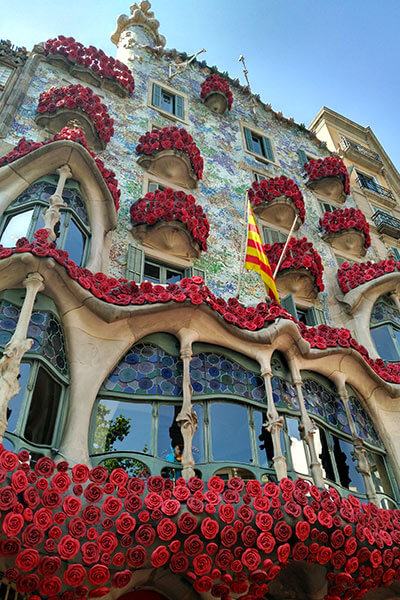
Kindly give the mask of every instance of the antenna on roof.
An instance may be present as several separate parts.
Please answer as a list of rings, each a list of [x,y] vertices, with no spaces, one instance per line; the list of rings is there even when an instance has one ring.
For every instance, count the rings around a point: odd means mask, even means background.
[[[250,96],[250,102],[254,117],[254,120],[257,125],[258,122],[257,116],[256,114],[257,102],[252,93],[250,83],[248,77],[248,71],[245,62],[244,56],[240,54],[238,61],[243,63],[243,72],[246,80],[247,86]]]
[[[192,56],[191,58],[179,64],[175,63],[176,70],[173,74],[172,71],[173,65],[169,65],[169,75],[168,80],[170,80],[177,75],[183,73],[191,62],[196,59],[196,57],[200,54],[207,51],[203,48]]]

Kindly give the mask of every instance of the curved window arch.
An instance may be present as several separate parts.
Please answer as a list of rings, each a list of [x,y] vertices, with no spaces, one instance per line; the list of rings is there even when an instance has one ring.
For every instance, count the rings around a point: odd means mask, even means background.
[[[30,350],[25,353],[21,363],[19,383],[21,388],[19,393],[10,400],[7,413],[8,424],[5,437],[8,441],[8,445],[16,451],[26,447],[32,455],[41,454],[50,455],[60,441],[67,403],[68,367],[64,334],[54,303],[46,296],[38,293],[26,335],[34,340]],[[11,290],[2,294],[0,301],[0,354],[13,335],[16,327],[24,297],[23,290]]]
[[[380,357],[384,360],[392,362],[396,362],[400,361],[400,313],[394,300],[388,294],[380,297],[375,304],[372,311],[370,319],[370,332],[377,351]]]
[[[56,191],[58,176],[54,175],[48,175],[38,180],[30,186],[7,207],[0,224],[0,243],[5,247],[14,247],[18,239],[25,237],[32,241],[34,232],[45,225],[42,217],[44,209],[49,206],[49,199]],[[70,179],[66,181],[62,195],[65,207],[61,209],[61,218],[55,229],[57,247],[68,252],[70,258],[79,266],[84,266],[88,255],[90,236],[90,227],[88,215],[78,182]]]

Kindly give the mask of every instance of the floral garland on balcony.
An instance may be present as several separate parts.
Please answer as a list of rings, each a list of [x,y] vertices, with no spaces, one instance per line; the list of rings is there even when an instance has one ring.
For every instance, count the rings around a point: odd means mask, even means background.
[[[123,278],[117,279],[100,272],[94,274],[87,268],[78,267],[74,262],[68,259],[68,253],[55,247],[55,242],[48,242],[48,230],[39,228],[34,234],[34,242],[30,243],[25,237],[18,240],[15,248],[3,248],[0,243],[0,260],[16,254],[28,252],[39,257],[50,257],[64,267],[71,278],[77,281],[81,287],[91,292],[97,298],[117,306],[140,305],[175,302],[179,303],[190,302],[193,306],[206,305],[216,312],[228,323],[242,329],[255,331],[280,318],[292,321],[296,323],[303,338],[310,343],[312,348],[323,349],[330,347],[352,347],[383,380],[392,383],[400,383],[400,363],[385,363],[380,359],[374,360],[369,357],[367,350],[352,337],[349,330],[334,328],[322,324],[318,328],[307,327],[296,319],[277,303],[268,304],[262,301],[255,307],[243,307],[236,298],[231,298],[227,301],[214,295],[205,284],[201,277],[184,278],[177,284],[171,284],[164,286],[145,281],[139,284]]]
[[[64,140],[70,140],[81,144],[87,150],[94,160],[113,198],[116,210],[118,211],[121,192],[118,187],[118,182],[113,171],[106,168],[103,161],[95,155],[95,153],[88,147],[84,133],[79,129],[73,129],[65,127],[51,139],[41,142],[28,141],[25,137],[21,138],[16,146],[4,156],[0,158],[0,167],[13,162],[35,150],[54,142]]]
[[[284,258],[279,268],[279,272],[288,269],[298,270],[304,268],[314,276],[315,284],[320,291],[324,291],[324,286],[322,278],[323,271],[323,267],[320,255],[313,247],[312,243],[305,238],[298,240],[292,237],[289,241]],[[268,244],[264,246],[272,271],[274,271],[284,248],[284,242],[277,242],[272,245]]]
[[[302,479],[294,481],[284,478],[277,484],[269,482],[263,486],[256,480],[245,481],[234,477],[226,482],[215,475],[206,482],[194,477],[187,482],[181,478],[175,483],[160,476],[149,477],[146,481],[130,476],[120,467],[110,473],[101,465],[91,469],[80,463],[70,469],[67,462],[56,463],[48,457],[41,457],[33,467],[28,451],[24,450],[17,455],[0,447],[0,511],[2,515],[0,554],[5,564],[5,578],[15,584],[18,592],[29,595],[30,600],[62,595],[63,600],[103,597],[113,589],[129,585],[134,569],[167,567],[174,575],[186,576],[197,593],[210,592],[214,598],[227,598],[231,593],[242,600],[266,596],[269,584],[283,569],[298,561],[325,566],[328,585],[327,600],[360,598],[366,591],[389,586],[400,578],[400,511],[379,509],[373,504],[361,503],[355,496],[341,497],[335,489],[321,490]]]
[[[102,78],[113,79],[118,82],[124,87],[128,88],[131,94],[134,89],[134,79],[130,70],[126,65],[117,60],[112,57],[108,57],[103,51],[92,46],[86,47],[82,44],[78,42],[72,37],[67,37],[60,35],[56,38],[47,40],[45,44],[44,51],[46,55],[50,54],[55,55],[59,54],[67,58],[71,63],[75,63],[89,68]]]
[[[369,261],[362,263],[355,263],[351,266],[348,262],[344,262],[338,270],[337,274],[339,285],[343,293],[346,293],[364,283],[380,277],[386,274],[392,273],[396,271],[400,271],[400,262],[397,262],[393,259],[385,259],[376,263]]]
[[[203,159],[197,146],[194,142],[192,136],[183,128],[173,126],[160,129],[154,129],[139,138],[139,143],[136,148],[136,152],[139,154],[151,155],[167,149],[174,149],[186,153],[190,160],[194,172],[199,180],[202,178],[203,170]]]
[[[114,121],[109,115],[107,108],[101,101],[100,97],[94,93],[91,88],[78,84],[58,88],[53,87],[48,90],[41,93],[37,110],[40,114],[56,112],[59,108],[77,109],[86,113],[90,118],[93,123],[99,137],[103,141],[107,143],[109,142],[114,133],[113,125]]]
[[[208,95],[214,92],[221,92],[225,95],[228,102],[228,110],[230,110],[233,102],[233,96],[229,86],[229,82],[224,78],[216,74],[211,74],[202,82],[201,87],[201,91],[200,95],[201,99],[205,99]]]
[[[364,234],[364,248],[367,249],[371,246],[371,240],[369,232],[369,225],[360,209],[351,208],[345,208],[343,209],[338,209],[331,212],[326,212],[322,218],[320,218],[320,226],[329,234],[333,234],[347,230],[353,229],[360,231]]]
[[[279,197],[284,196],[293,202],[295,206],[302,223],[304,223],[305,217],[305,210],[303,197],[302,193],[296,183],[292,180],[283,175],[281,176],[268,179],[262,179],[260,182],[254,181],[251,187],[248,191],[249,198],[254,207],[264,203],[268,203]]]
[[[346,195],[350,195],[350,182],[348,173],[343,161],[339,158],[332,156],[330,156],[323,159],[311,160],[303,165],[310,181],[312,181],[327,177],[341,177]]]
[[[151,191],[131,205],[130,210],[132,221],[136,224],[146,224],[151,226],[160,221],[180,221],[185,224],[187,229],[203,251],[207,251],[207,240],[209,233],[209,222],[201,206],[196,204],[193,196],[182,191],[175,191],[170,188],[166,188],[162,191],[158,190],[154,193]]]

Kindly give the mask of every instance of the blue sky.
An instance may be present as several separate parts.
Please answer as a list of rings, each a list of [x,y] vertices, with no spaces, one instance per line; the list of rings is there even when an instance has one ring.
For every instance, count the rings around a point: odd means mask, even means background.
[[[245,55],[253,92],[260,94],[264,101],[283,114],[307,125],[324,105],[363,125],[370,125],[396,166],[400,171],[400,122],[398,117],[400,93],[400,58],[398,24],[400,20],[400,0],[259,0],[153,0],[152,7],[160,24],[160,32],[167,37],[167,46],[191,53],[205,47],[208,52],[202,55],[209,65],[215,65],[244,82],[239,55]],[[72,0],[56,3],[52,0],[2,0],[0,36],[31,49],[33,44],[61,34],[71,35],[84,44],[92,44],[113,55],[116,51],[110,39],[118,13],[129,13],[130,0]]]

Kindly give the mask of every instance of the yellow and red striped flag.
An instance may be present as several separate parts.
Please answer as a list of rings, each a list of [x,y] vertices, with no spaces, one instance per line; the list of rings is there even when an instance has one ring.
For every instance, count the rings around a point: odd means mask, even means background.
[[[266,288],[267,294],[272,300],[275,300],[280,303],[275,283],[268,259],[265,253],[260,235],[253,213],[250,203],[248,201],[248,232],[247,245],[244,268],[255,271],[260,274]]]

